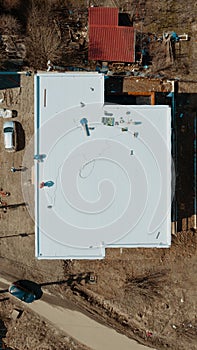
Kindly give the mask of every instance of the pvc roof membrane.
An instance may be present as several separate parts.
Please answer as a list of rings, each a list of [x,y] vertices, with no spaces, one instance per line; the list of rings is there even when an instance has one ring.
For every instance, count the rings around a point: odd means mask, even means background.
[[[135,62],[135,32],[133,27],[127,27],[121,26],[117,27],[109,26],[104,26],[98,25],[100,26],[89,26],[89,45],[88,56],[89,60],[115,61],[116,62]]]
[[[171,115],[169,106],[144,106],[104,105],[104,76],[96,73],[50,73],[40,73],[35,76],[35,155],[34,177],[35,189],[35,207],[36,257],[40,259],[101,259],[105,257],[105,249],[109,247],[117,248],[148,247],[169,247],[171,242]]]
[[[105,25],[118,26],[118,8],[102,7],[89,7],[89,15],[88,20],[89,26],[94,25]]]

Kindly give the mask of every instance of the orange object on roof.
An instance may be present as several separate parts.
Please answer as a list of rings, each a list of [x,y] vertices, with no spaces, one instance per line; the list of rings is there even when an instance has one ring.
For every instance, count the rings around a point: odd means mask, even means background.
[[[89,47],[88,56],[89,60],[113,61],[120,62],[135,62],[135,32],[133,27],[113,26],[106,26],[100,25],[96,26],[94,25],[89,27]]]
[[[94,25],[109,25],[118,26],[118,8],[102,7],[89,7],[89,26]]]

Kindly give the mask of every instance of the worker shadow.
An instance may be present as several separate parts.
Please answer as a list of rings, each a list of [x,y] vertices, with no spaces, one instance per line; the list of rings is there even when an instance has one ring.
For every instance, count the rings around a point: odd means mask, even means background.
[[[0,302],[4,302],[10,299],[9,297],[4,297],[6,298],[2,298],[1,297]]]
[[[0,294],[7,293],[8,291],[8,289],[4,289],[6,290],[0,290]]]
[[[8,206],[8,204],[2,205],[0,205],[0,209],[4,209],[2,210],[5,211],[6,213],[7,209],[13,210],[14,208],[14,210],[18,208],[19,207],[26,207],[28,204],[26,202],[22,202],[22,203],[13,204],[9,204]]]
[[[1,236],[0,239],[10,238],[17,237],[27,237],[31,235],[34,235],[36,233],[20,233],[18,234],[9,235]]]

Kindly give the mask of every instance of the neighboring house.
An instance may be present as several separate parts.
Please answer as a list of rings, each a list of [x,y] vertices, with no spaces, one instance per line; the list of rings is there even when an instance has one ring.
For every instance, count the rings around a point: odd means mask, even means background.
[[[109,8],[89,7],[89,45],[88,56],[89,60],[111,61],[118,62],[135,62],[135,31],[133,27],[129,26],[118,26],[118,16],[119,16],[117,8]]]

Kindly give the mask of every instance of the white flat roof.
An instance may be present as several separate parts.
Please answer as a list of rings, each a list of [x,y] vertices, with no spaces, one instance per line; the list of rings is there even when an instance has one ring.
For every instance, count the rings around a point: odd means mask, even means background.
[[[105,255],[105,247],[169,247],[171,243],[171,114],[169,106],[140,106],[104,105],[104,76],[96,73],[39,73],[35,78],[35,155],[44,155],[43,161],[39,162],[35,160],[35,205],[36,239],[36,256],[41,259],[102,259]],[[87,130],[83,124],[84,117],[87,121]],[[40,188],[42,181],[46,186]]]

